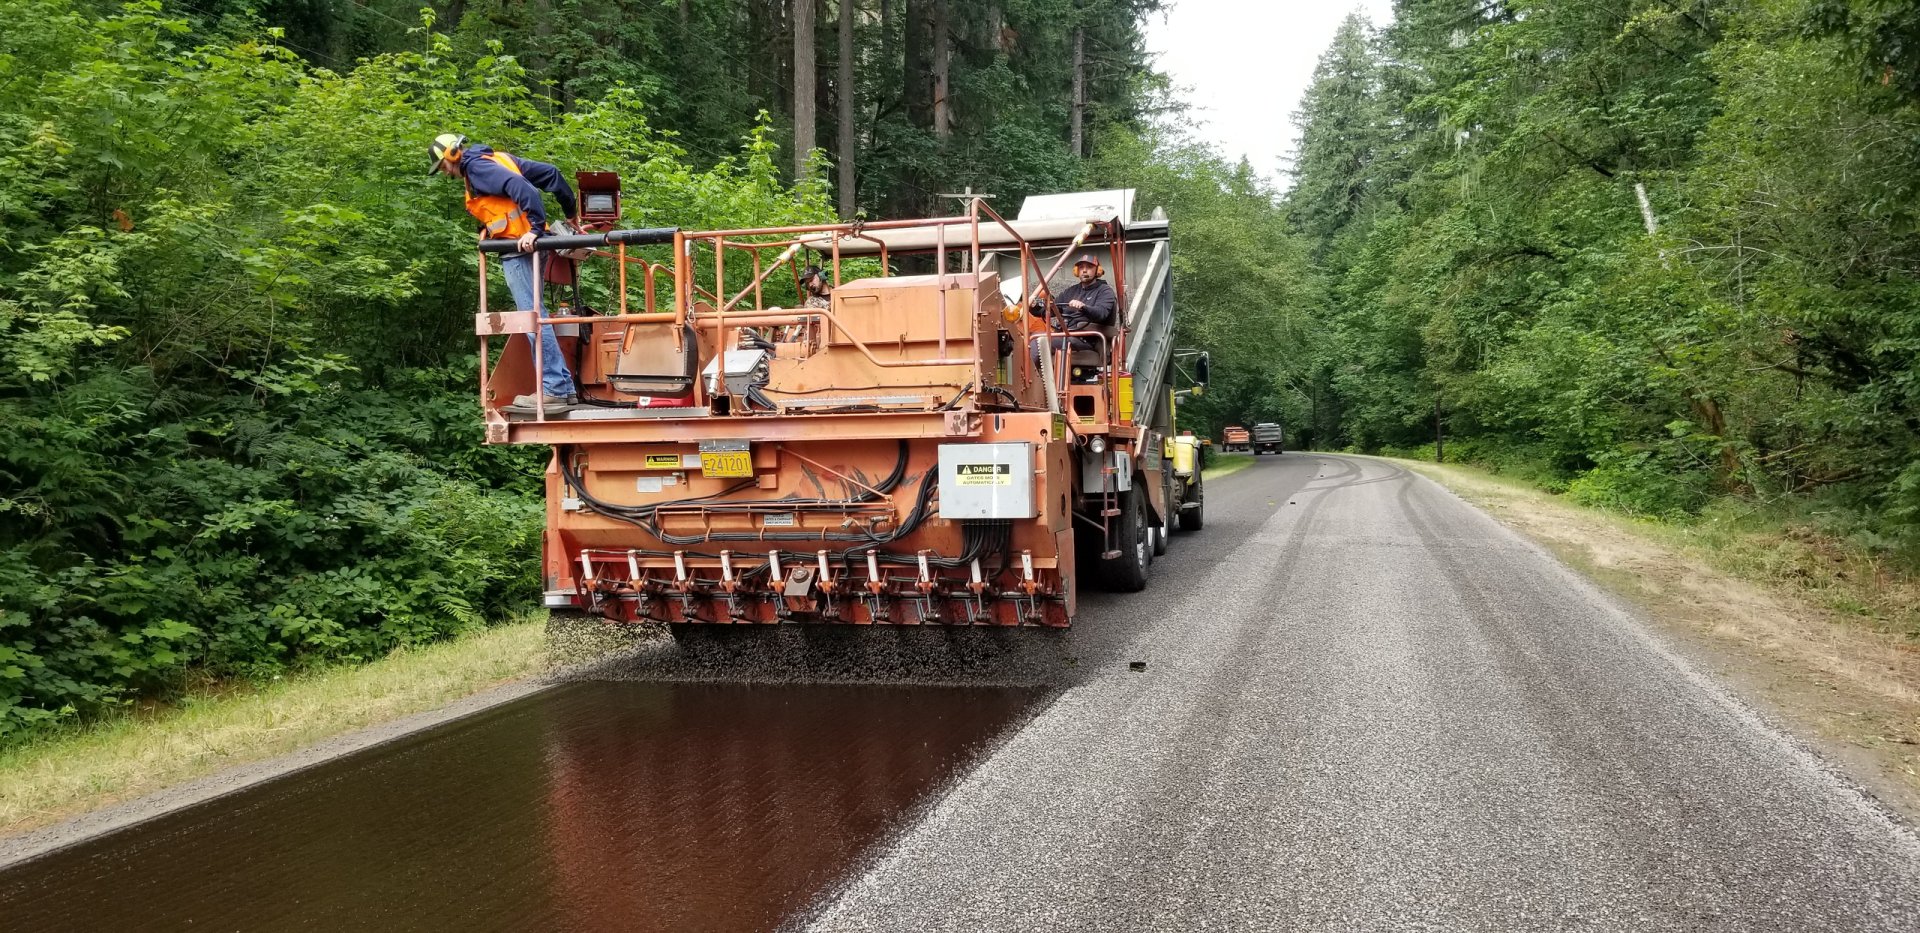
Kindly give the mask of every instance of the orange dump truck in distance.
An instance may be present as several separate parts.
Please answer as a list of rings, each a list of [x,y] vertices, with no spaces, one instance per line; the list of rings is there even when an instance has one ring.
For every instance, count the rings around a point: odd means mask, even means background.
[[[975,199],[963,217],[725,231],[623,230],[541,240],[552,318],[579,392],[579,405],[518,413],[507,403],[534,390],[541,352],[530,340],[536,313],[490,309],[484,296],[490,257],[513,249],[506,240],[481,243],[480,394],[488,443],[547,445],[546,604],[557,613],[670,624],[677,636],[694,625],[804,623],[1067,626],[1088,583],[1128,591],[1144,587],[1155,552],[1164,552],[1181,511],[1204,506],[1176,482],[1164,452],[1177,396],[1205,385],[1207,355],[1173,348],[1168,221],[1132,219],[1129,190],[1032,198],[1011,222]],[[1068,334],[1050,297],[1070,282],[1069,257],[1096,254],[1120,300],[1112,325]],[[833,286],[826,308],[804,306],[796,289],[799,268],[818,265]]]
[[[1223,447],[1226,451],[1245,450],[1250,449],[1251,439],[1251,434],[1245,427],[1237,426],[1227,426],[1223,432]]]

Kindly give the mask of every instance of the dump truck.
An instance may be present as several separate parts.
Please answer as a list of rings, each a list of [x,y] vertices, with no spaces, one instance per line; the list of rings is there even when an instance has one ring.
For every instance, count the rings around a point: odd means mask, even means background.
[[[1282,426],[1276,423],[1263,423],[1255,425],[1251,433],[1251,443],[1255,454],[1267,453],[1282,454],[1284,449],[1285,435]]]
[[[539,240],[540,310],[499,310],[487,304],[491,258],[515,250],[511,241],[480,241],[479,394],[487,444],[548,445],[543,573],[549,609],[624,623],[666,623],[677,638],[705,626],[775,624],[1069,626],[1085,586],[1139,591],[1175,528],[1199,529],[1204,521],[1197,447],[1175,439],[1175,399],[1205,390],[1208,355],[1174,347],[1170,223],[1161,211],[1137,220],[1130,190],[1030,197],[1011,221],[977,197],[957,216],[715,231],[611,229]],[[1112,325],[1069,333],[1051,296],[1071,280],[1062,268],[1085,253],[1099,255],[1120,301]],[[559,345],[578,385],[578,404],[518,412],[507,403],[534,390],[544,351],[531,337],[549,302]],[[801,267],[816,265],[834,286],[824,308],[793,299]],[[582,204],[618,209],[617,178],[581,175]]]
[[[1223,449],[1228,452],[1250,450],[1251,434],[1244,426],[1229,426],[1223,429]]]

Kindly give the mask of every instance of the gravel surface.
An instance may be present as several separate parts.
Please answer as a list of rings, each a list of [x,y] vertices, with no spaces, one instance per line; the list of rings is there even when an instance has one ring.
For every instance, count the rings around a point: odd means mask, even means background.
[[[1628,612],[1541,551],[1430,482],[1373,460],[1290,453],[1209,485],[1207,530],[1177,538],[1145,594],[1092,597],[1061,649],[1071,660],[1069,682],[1049,707],[956,786],[813,916],[820,930],[1577,930],[1920,931],[1920,841],[1872,802],[1675,655]]]

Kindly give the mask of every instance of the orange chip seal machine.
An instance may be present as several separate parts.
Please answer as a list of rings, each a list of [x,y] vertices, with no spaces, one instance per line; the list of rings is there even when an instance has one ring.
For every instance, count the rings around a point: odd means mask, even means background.
[[[1174,529],[1198,526],[1197,477],[1173,476],[1174,399],[1205,386],[1206,355],[1174,349],[1169,224],[1163,215],[1132,221],[1130,190],[1032,197],[1012,221],[976,198],[960,217],[718,231],[616,230],[540,240],[536,263],[578,262],[570,302],[542,294],[540,312],[490,309],[486,300],[489,268],[512,242],[480,243],[480,400],[488,443],[550,445],[543,554],[547,606],[556,611],[675,626],[793,623],[1068,626],[1082,586],[1139,590]],[[1091,251],[1102,256],[1120,305],[1112,326],[1070,335],[1048,307],[1072,256]],[[542,353],[529,335],[545,312],[579,389],[578,405],[521,412],[506,405],[535,389]],[[805,265],[817,264],[833,285],[828,307],[805,307],[789,285]]]

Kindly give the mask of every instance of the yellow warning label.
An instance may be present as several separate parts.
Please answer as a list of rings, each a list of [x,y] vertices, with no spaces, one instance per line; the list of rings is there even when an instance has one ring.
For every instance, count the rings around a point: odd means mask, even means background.
[[[956,484],[962,486],[1012,486],[1011,464],[956,464]]]
[[[1133,376],[1128,374],[1120,376],[1117,381],[1118,397],[1117,401],[1120,412],[1120,418],[1122,422],[1130,422],[1134,419],[1135,401]]]
[[[1067,422],[1063,414],[1054,414],[1052,418],[1052,432],[1051,437],[1055,440],[1065,440],[1068,436]]]
[[[677,454],[650,454],[645,457],[644,465],[646,469],[660,469],[677,470],[682,467],[681,457]]]

